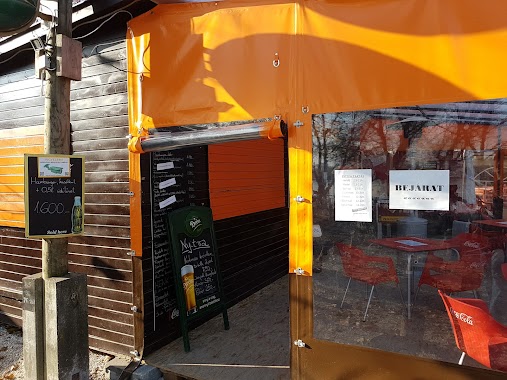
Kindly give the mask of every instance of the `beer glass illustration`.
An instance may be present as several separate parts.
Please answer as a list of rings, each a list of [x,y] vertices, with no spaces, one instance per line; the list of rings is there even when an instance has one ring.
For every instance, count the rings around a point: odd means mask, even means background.
[[[197,312],[197,308],[195,296],[194,279],[194,269],[192,265],[184,265],[181,269],[181,278],[183,283],[183,287],[185,295],[187,312],[187,315]]]

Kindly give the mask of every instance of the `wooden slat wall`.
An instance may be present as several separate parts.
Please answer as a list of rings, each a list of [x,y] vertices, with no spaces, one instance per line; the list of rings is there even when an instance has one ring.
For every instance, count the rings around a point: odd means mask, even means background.
[[[26,276],[41,272],[41,239],[28,239],[24,237],[24,230],[12,228],[0,227],[0,320],[7,323],[22,326],[22,278]]]
[[[126,69],[124,36],[119,36],[119,42],[98,47],[99,53],[83,59],[82,80],[71,85],[71,135],[73,154],[85,155],[85,236],[69,239],[69,271],[88,274],[89,330],[90,346],[103,350],[128,354],[134,347],[132,304],[132,260],[127,254],[130,249],[129,181],[127,140],[128,130],[128,104],[126,73],[120,70]],[[89,55],[92,45],[85,49],[85,55]]]
[[[34,79],[33,68],[25,68],[0,76],[0,261],[0,321],[21,326],[22,322],[22,277],[41,272],[41,239],[28,239],[24,237],[24,200],[23,196],[24,184],[23,173],[24,169],[24,153],[43,153],[44,98],[41,94],[41,84],[39,80]]]
[[[23,175],[24,153],[43,153],[43,105],[44,101],[41,95],[40,81],[26,78],[33,75],[33,70],[13,73],[0,78],[0,206],[0,225],[24,228],[24,207],[23,194],[24,182]]]
[[[69,271],[88,274],[89,330],[90,346],[106,352],[128,354],[134,347],[132,304],[132,259],[127,254],[130,250],[129,183],[127,139],[128,131],[127,85],[125,52],[124,33],[117,34],[94,43],[113,42],[96,48],[93,56],[83,59],[82,81],[71,83],[71,128],[72,154],[85,155],[85,236],[69,238]],[[21,157],[24,152],[41,152],[44,112],[40,81],[33,79],[32,67],[0,78],[0,179],[0,189],[19,185],[22,174],[23,161],[13,160],[15,154]],[[24,229],[0,227],[0,319],[21,325],[21,277],[41,271],[41,241],[24,238]],[[0,219],[3,212],[22,213],[19,196],[0,193]],[[11,151],[8,143],[1,140],[5,137],[18,147]],[[84,47],[86,57],[95,44]],[[15,188],[22,193],[22,187]],[[13,168],[14,174],[8,173]],[[8,225],[0,220],[1,225]]]
[[[284,141],[280,139],[274,140],[264,139],[213,145],[209,146],[209,163],[210,201],[214,219],[218,220],[286,206],[285,192]]]

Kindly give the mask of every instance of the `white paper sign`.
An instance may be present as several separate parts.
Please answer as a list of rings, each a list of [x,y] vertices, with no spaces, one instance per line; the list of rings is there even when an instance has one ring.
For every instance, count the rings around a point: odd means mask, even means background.
[[[175,195],[173,195],[161,202],[159,202],[159,206],[161,210],[162,209],[170,205],[175,202],[176,202],[176,198]]]
[[[174,168],[174,163],[172,162],[166,162],[162,163],[158,163],[157,166],[157,171],[172,169]]]
[[[438,210],[449,211],[449,170],[391,170],[389,173],[389,209],[418,210]]]
[[[347,169],[345,170],[335,170],[335,221],[349,221],[372,222],[372,169]]]
[[[163,181],[159,183],[159,189],[163,189],[176,184],[176,179],[174,178],[170,178],[170,179]]]

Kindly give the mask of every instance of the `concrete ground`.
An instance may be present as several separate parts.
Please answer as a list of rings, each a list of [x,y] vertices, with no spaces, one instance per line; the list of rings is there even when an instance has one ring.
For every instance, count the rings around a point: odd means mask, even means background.
[[[289,303],[288,276],[285,276],[229,309],[230,330],[224,330],[222,315],[216,317],[190,332],[190,352],[186,353],[183,348],[183,342],[180,338],[145,358],[146,363],[167,372],[191,379],[206,380],[260,380],[279,380],[290,379],[289,364],[290,337],[289,332]]]

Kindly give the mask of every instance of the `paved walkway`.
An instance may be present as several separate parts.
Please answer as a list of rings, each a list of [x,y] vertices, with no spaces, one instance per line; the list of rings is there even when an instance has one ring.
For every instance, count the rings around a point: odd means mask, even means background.
[[[182,337],[145,358],[146,362],[165,371],[198,380],[279,380],[290,379],[289,360],[290,337],[289,332],[289,305],[288,276],[284,276],[228,310],[230,330],[224,330],[221,314],[190,332],[190,340],[191,352],[184,353]]]

